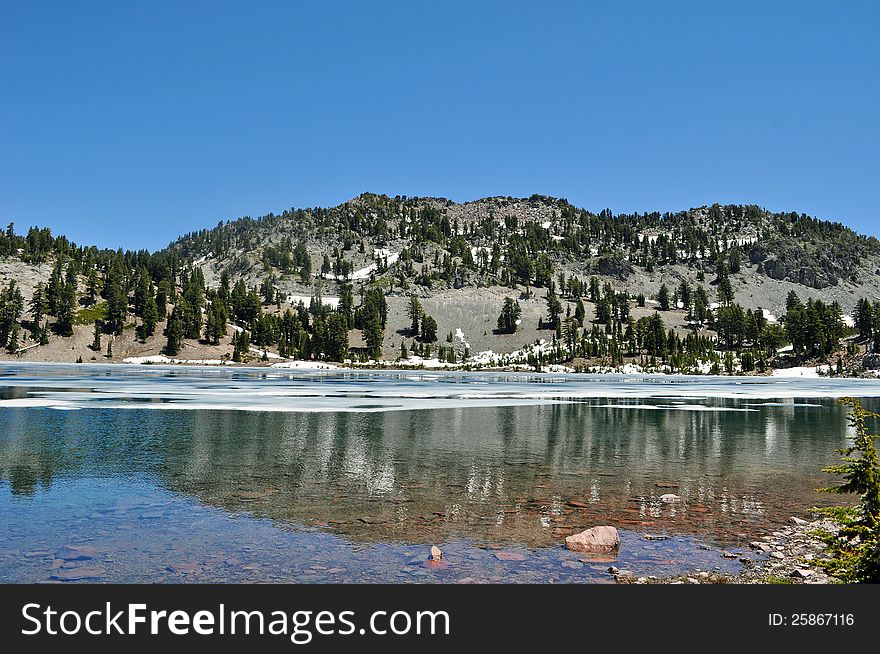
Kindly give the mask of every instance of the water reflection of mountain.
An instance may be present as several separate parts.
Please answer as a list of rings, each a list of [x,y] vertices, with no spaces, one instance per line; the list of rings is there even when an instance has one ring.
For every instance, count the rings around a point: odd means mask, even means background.
[[[572,530],[603,521],[657,532],[666,529],[727,537],[754,532],[824,499],[811,490],[826,481],[819,468],[833,461],[847,430],[846,410],[833,401],[720,401],[682,405],[673,400],[599,400],[574,404],[365,413],[258,413],[225,411],[85,410],[68,412],[37,409],[0,411],[0,480],[8,480],[13,493],[29,494],[59,475],[149,477],[172,490],[233,511],[246,511],[284,523],[325,525],[356,539],[434,541],[463,536],[490,541],[515,540],[536,546],[556,542]],[[658,498],[665,493],[678,494],[682,501],[667,504]]]

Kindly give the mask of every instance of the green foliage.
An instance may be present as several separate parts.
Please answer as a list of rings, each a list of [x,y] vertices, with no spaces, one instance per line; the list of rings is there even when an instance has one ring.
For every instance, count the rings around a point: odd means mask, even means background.
[[[17,321],[23,312],[24,306],[24,299],[14,279],[10,281],[7,286],[0,291],[0,347],[6,346],[9,342],[14,333],[17,341]]]
[[[411,322],[411,326],[410,330],[413,335],[417,335],[419,332],[419,325],[424,311],[418,298],[414,295],[411,295],[407,309],[407,314]]]
[[[106,302],[96,304],[79,309],[76,313],[74,320],[74,325],[89,325],[97,322],[106,320],[108,306]]]
[[[159,319],[159,313],[154,294],[153,284],[150,282],[148,293],[145,299],[143,312],[141,329],[142,333],[142,339],[146,340],[148,337],[153,335],[157,323]]]
[[[557,295],[549,292],[546,298],[547,304],[547,314],[549,326],[554,329],[558,329],[560,325],[560,316],[562,313],[562,305]]]
[[[102,345],[101,338],[102,334],[102,330],[100,322],[96,321],[94,324],[93,342],[91,346],[90,346],[92,350],[96,352],[100,352]]]
[[[497,327],[499,332],[505,334],[511,334],[516,332],[517,328],[517,322],[520,318],[521,314],[521,308],[517,300],[509,297],[505,297],[500,314],[497,320]]]
[[[225,304],[221,301],[219,297],[215,297],[207,309],[207,319],[205,329],[205,338],[211,345],[219,345],[222,338],[226,336],[227,322],[227,312]]]
[[[233,351],[232,360],[237,363],[241,363],[249,355],[251,343],[250,333],[246,330],[234,333],[232,341],[234,350]]]
[[[167,341],[164,351],[169,356],[175,356],[180,352],[184,336],[184,322],[180,305],[174,307],[166,328]]]
[[[348,335],[348,323],[344,316],[338,312],[334,312],[327,318],[326,333],[326,339],[324,351],[327,358],[334,361],[342,361],[348,353],[349,348]]]
[[[833,559],[828,565],[829,571],[845,581],[880,583],[880,460],[875,442],[877,436],[868,432],[866,418],[880,418],[880,416],[863,408],[858,400],[844,397],[841,402],[851,407],[850,420],[855,433],[852,444],[839,450],[843,463],[825,468],[824,472],[841,476],[844,480],[839,485],[818,490],[825,492],[859,495],[859,503],[856,507],[834,510],[834,516],[841,524],[840,533],[826,537]]]
[[[431,315],[424,314],[422,319],[420,340],[425,343],[432,343],[437,341],[437,324],[435,319]]]
[[[56,313],[57,319],[55,329],[62,336],[68,337],[73,335],[74,314],[77,304],[77,282],[75,273],[72,266],[68,265],[66,278],[59,288],[58,295],[56,302]]]
[[[795,355],[810,357],[814,356],[825,357],[837,348],[844,332],[841,309],[838,303],[826,304],[819,300],[810,299],[805,305],[799,303],[793,304],[782,318],[786,334],[792,344]]]
[[[664,284],[660,287],[657,298],[659,309],[663,311],[668,311],[670,308],[670,296],[668,287]]]

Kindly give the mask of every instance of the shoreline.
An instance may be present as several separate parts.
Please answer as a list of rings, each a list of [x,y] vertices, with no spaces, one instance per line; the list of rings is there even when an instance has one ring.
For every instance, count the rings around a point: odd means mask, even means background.
[[[682,371],[644,370],[622,369],[598,366],[582,370],[536,370],[522,366],[473,366],[465,364],[449,364],[435,367],[422,365],[402,366],[398,362],[363,364],[301,360],[275,361],[256,363],[237,363],[229,361],[207,360],[180,360],[170,359],[163,356],[163,361],[153,357],[132,357],[118,361],[97,361],[79,362],[57,361],[34,361],[0,357],[0,365],[23,366],[103,367],[107,366],[133,368],[148,366],[152,368],[213,370],[220,369],[297,371],[316,372],[429,372],[433,374],[442,373],[502,373],[509,374],[584,377],[615,376],[629,378],[653,378],[686,377],[698,379],[769,379],[789,381],[802,379],[813,380],[877,381],[880,376],[821,375],[816,372],[816,367],[804,366],[772,369],[765,373],[735,374],[714,374]]]
[[[842,582],[825,571],[821,564],[829,559],[825,543],[817,536],[817,532],[836,533],[840,526],[821,514],[813,512],[808,520],[792,516],[788,524],[749,543],[747,547],[752,551],[767,554],[766,558],[755,560],[747,557],[739,558],[744,567],[737,575],[728,575],[696,569],[692,574],[677,575],[666,577],[638,577],[631,575],[614,574],[615,582],[622,584],[742,584],[775,585],[800,584],[823,585]]]

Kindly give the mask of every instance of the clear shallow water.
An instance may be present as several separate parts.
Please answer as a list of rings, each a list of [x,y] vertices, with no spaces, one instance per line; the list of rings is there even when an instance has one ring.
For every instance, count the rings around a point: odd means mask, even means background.
[[[614,524],[624,531],[618,566],[642,574],[673,574],[701,568],[735,571],[740,563],[721,556],[722,549],[754,557],[742,546],[812,505],[835,501],[812,490],[831,481],[818,470],[834,461],[847,432],[846,411],[832,398],[843,395],[880,396],[880,383],[856,381],[705,378],[412,373],[311,373],[265,370],[79,366],[2,366],[0,374],[0,581],[481,581],[546,582],[610,581],[607,562],[586,561],[561,547],[565,535],[596,524]],[[442,568],[423,565],[432,543],[446,552]],[[683,499],[669,505],[658,498],[671,491]]]

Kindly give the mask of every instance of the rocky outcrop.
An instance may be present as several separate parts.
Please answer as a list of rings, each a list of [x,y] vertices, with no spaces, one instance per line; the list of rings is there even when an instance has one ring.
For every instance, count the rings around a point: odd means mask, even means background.
[[[632,265],[620,257],[601,257],[597,263],[597,270],[599,274],[622,280],[626,280],[633,271]]]

